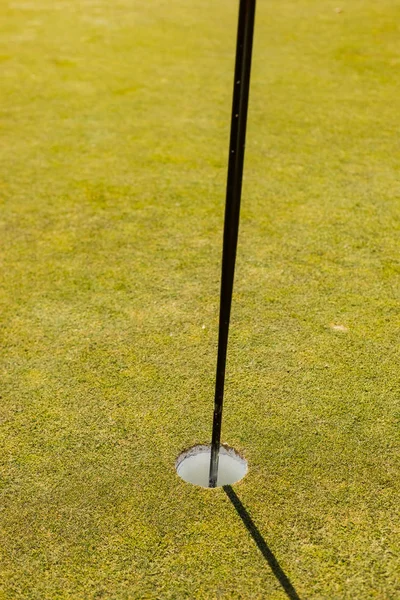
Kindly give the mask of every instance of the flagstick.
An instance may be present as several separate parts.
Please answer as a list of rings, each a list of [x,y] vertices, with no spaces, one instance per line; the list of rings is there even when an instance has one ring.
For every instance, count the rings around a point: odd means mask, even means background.
[[[228,336],[238,234],[243,168],[250,76],[255,10],[256,0],[240,0],[237,36],[236,57],[232,110],[226,199],[222,264],[218,350],[212,437],[209,479],[209,487],[216,487],[217,481],[220,443]]]

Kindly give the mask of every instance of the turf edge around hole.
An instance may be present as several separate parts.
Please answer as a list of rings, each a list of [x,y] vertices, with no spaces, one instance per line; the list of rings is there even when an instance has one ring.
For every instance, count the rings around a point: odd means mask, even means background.
[[[196,445],[186,450],[179,455],[175,464],[176,472],[180,478],[189,483],[209,489],[209,472],[211,449],[210,445]],[[241,480],[246,474],[248,470],[247,461],[236,451],[232,448],[224,444],[220,447],[217,487],[234,484]]]

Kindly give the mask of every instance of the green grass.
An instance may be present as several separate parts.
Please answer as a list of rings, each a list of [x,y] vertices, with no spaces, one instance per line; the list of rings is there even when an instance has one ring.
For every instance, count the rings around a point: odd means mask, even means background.
[[[237,9],[237,2],[208,0],[131,2],[127,0],[4,0],[1,4],[2,41],[1,148],[0,278],[1,360],[0,599],[174,599],[283,599],[288,598],[222,489],[206,490],[185,484],[175,475],[174,462],[182,448],[210,440],[217,333],[221,243]],[[395,599],[400,597],[399,565],[399,273],[399,136],[400,4],[395,0],[354,0],[341,5],[313,0],[287,0],[277,3],[258,1],[242,212],[228,364],[223,440],[246,454],[250,473],[234,489],[301,599]]]

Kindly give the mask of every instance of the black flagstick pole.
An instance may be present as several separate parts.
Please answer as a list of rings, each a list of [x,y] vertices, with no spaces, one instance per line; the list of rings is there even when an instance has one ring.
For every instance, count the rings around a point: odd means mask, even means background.
[[[240,206],[242,182],[249,89],[255,10],[256,0],[240,0],[237,39],[230,140],[226,198],[222,264],[219,331],[214,410],[209,479],[209,487],[216,487],[218,470],[226,361],[232,295],[239,223]]]

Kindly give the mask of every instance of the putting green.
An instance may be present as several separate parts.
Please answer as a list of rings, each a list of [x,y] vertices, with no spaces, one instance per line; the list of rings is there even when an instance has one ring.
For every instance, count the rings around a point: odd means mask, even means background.
[[[392,0],[355,0],[338,5],[312,0],[258,1],[241,221],[230,340],[222,440],[245,455],[250,471],[233,489],[206,490],[183,482],[175,472],[175,460],[186,447],[210,442],[217,335],[222,228],[237,12],[237,2],[189,1],[17,0],[1,3],[1,106],[0,321],[2,338],[0,428],[0,599],[172,599],[394,599],[400,597],[399,564],[399,195],[398,120],[399,116],[400,4]]]

